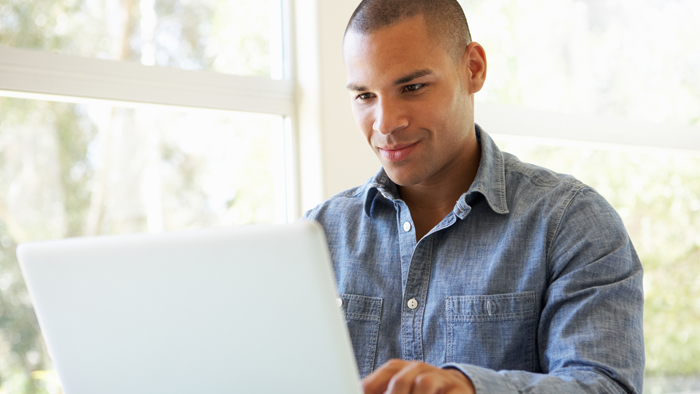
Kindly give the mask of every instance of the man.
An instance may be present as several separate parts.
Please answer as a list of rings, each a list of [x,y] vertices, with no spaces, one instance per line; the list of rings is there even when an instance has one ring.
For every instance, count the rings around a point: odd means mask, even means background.
[[[471,39],[463,12],[456,0],[363,0],[353,15],[346,30],[343,50],[353,111],[357,124],[382,164],[382,170],[364,185],[339,194],[307,213],[307,218],[319,221],[326,231],[344,309],[365,393],[538,393],[641,392],[644,360],[642,328],[642,267],[617,213],[598,193],[575,179],[524,163],[497,148],[489,136],[474,123],[474,96],[484,85],[487,68],[485,50]]]

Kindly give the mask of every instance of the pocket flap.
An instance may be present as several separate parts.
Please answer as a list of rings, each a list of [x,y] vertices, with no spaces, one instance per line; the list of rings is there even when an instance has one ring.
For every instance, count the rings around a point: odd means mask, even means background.
[[[382,306],[382,298],[348,294],[339,294],[342,301],[342,307],[348,320],[349,319],[371,321],[379,321],[381,316]]]
[[[521,318],[531,315],[535,310],[535,292],[525,292],[523,293],[518,293],[491,295],[465,296],[452,296],[447,298],[446,303],[446,314],[448,319],[455,320],[503,320]]]

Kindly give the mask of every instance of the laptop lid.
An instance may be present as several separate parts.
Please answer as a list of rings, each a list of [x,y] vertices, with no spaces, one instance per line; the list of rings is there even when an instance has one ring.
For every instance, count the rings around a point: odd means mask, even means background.
[[[277,226],[258,226],[190,231],[150,235],[101,236],[21,244],[16,252],[50,354],[66,394],[243,393],[317,393],[360,394],[359,378],[346,325],[336,302],[337,291],[323,230],[314,222]]]

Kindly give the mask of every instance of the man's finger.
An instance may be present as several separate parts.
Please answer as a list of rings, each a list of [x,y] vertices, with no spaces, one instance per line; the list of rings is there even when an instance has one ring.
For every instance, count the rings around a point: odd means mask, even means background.
[[[396,359],[386,363],[365,378],[362,383],[365,394],[474,394],[474,388],[470,380],[459,371],[451,369],[441,369],[425,363],[412,361],[412,362]]]
[[[410,394],[474,394],[473,384],[462,373],[458,371],[434,368],[417,376],[412,390]]]
[[[450,386],[448,380],[451,376],[446,377],[443,370],[430,370],[416,377],[414,387],[410,394],[443,394]],[[452,387],[454,387],[453,383]]]
[[[385,393],[392,377],[407,365],[408,362],[398,359],[392,359],[387,362],[365,377],[362,382],[363,390],[365,394],[381,394]]]
[[[438,368],[436,368],[427,364],[418,362],[407,363],[400,371],[396,372],[389,382],[386,392],[386,394],[408,394],[414,392],[414,386],[419,376],[420,376]]]

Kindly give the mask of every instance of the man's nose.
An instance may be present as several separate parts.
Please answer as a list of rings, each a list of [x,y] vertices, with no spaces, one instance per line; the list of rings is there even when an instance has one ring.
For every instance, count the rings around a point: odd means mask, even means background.
[[[408,119],[401,106],[392,100],[380,99],[375,109],[375,119],[373,125],[373,129],[385,135],[387,135],[404,128],[408,125]]]

